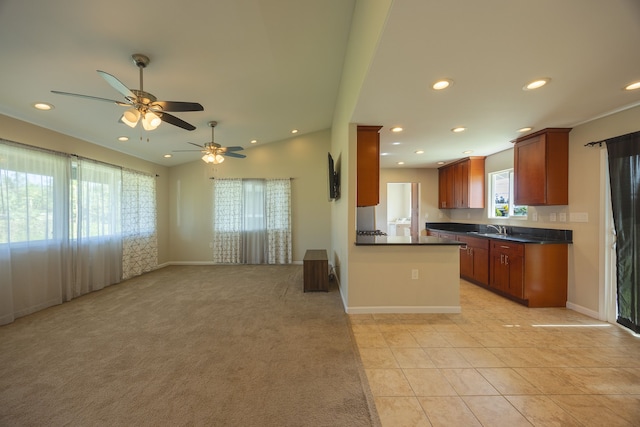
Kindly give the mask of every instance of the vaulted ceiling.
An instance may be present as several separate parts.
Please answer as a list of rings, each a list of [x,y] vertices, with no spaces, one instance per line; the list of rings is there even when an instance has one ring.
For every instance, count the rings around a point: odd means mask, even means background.
[[[129,2],[120,0],[97,2],[76,0],[42,1],[0,0],[0,113],[160,164],[171,166],[199,159],[200,152],[172,152],[195,147],[187,143],[203,144],[212,140],[208,121],[216,120],[215,139],[219,144],[251,147],[251,139],[263,144],[289,138],[294,128],[302,135],[331,127],[355,4],[355,0],[238,0]],[[498,0],[394,0],[351,120],[356,123],[381,125],[382,167],[436,167],[438,161],[449,161],[469,155],[487,155],[509,148],[521,128],[570,127],[640,104],[640,90],[626,92],[622,87],[640,79],[640,57],[636,51],[640,33],[640,2],[633,0],[541,0],[533,2]],[[104,70],[132,89],[139,89],[139,72],[130,57],[141,52],[151,59],[144,71],[144,89],[161,100],[199,102],[205,111],[171,113],[197,127],[193,132],[165,123],[151,133],[117,122],[125,109],[113,103],[53,94],[51,89],[122,101],[123,97],[95,71]],[[528,81],[550,77],[549,84],[532,92],[521,89]],[[444,91],[433,91],[430,84],[445,77],[454,83]],[[33,108],[35,102],[49,102],[55,109],[44,113]],[[392,126],[402,126],[403,132],[391,133]],[[457,126],[466,127],[465,132],[451,132]],[[126,142],[117,141],[118,136],[129,136]]]

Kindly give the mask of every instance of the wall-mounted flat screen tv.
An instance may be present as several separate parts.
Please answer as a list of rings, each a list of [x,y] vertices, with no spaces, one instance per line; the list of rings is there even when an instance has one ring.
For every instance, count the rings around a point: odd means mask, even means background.
[[[340,180],[339,171],[335,169],[334,161],[330,153],[328,153],[328,190],[329,200],[335,200],[340,198]]]

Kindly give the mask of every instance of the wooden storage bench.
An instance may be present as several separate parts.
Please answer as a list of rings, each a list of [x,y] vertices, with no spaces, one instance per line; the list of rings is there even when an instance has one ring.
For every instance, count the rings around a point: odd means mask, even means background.
[[[328,292],[329,278],[327,250],[310,249],[306,251],[303,261],[304,287],[304,292],[313,291],[321,291]]]

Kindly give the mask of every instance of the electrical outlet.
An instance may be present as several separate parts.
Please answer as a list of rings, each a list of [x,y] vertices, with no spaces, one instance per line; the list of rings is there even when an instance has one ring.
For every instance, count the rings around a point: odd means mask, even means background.
[[[560,213],[559,214],[559,221],[562,222],[566,222],[567,220],[566,213],[562,212]]]
[[[418,279],[419,277],[418,269],[412,269],[411,274],[411,278],[414,280]]]
[[[537,212],[533,212],[532,216],[532,220],[535,222],[536,221],[538,221],[538,216]]]
[[[550,222],[555,222],[556,220],[556,213],[551,213],[549,219]]]
[[[588,212],[582,212],[580,213],[570,213],[570,221],[573,222],[589,222],[588,216]]]

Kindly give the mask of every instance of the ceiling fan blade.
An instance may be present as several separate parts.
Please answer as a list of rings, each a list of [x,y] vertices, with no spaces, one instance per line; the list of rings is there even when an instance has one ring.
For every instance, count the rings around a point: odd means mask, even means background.
[[[205,152],[202,150],[172,150],[172,152]]]
[[[191,131],[196,129],[195,127],[187,122],[182,120],[175,116],[163,112],[161,113],[157,113],[160,117],[162,121],[187,130]]]
[[[243,147],[239,146],[234,146],[230,147],[225,147],[224,149],[227,151],[239,151],[243,150]]]
[[[195,146],[201,148],[199,149],[204,149],[205,147],[201,145],[190,142],[187,142],[187,143]]]
[[[200,111],[205,111],[202,105],[198,103],[192,102],[163,101],[156,101],[151,104],[150,108],[153,110],[156,106],[160,106],[160,111],[177,112]]]
[[[131,104],[115,100],[98,97],[80,94],[65,92],[52,90],[51,92],[55,94],[78,97],[95,100],[103,101],[107,102],[114,103],[121,106],[130,106]]]
[[[136,95],[126,86],[115,77],[110,74],[100,70],[97,70],[98,74],[106,80],[109,84],[126,98],[129,99],[136,99]]]
[[[242,158],[246,158],[246,155],[241,154],[233,152],[223,152],[222,155],[228,157]]]

